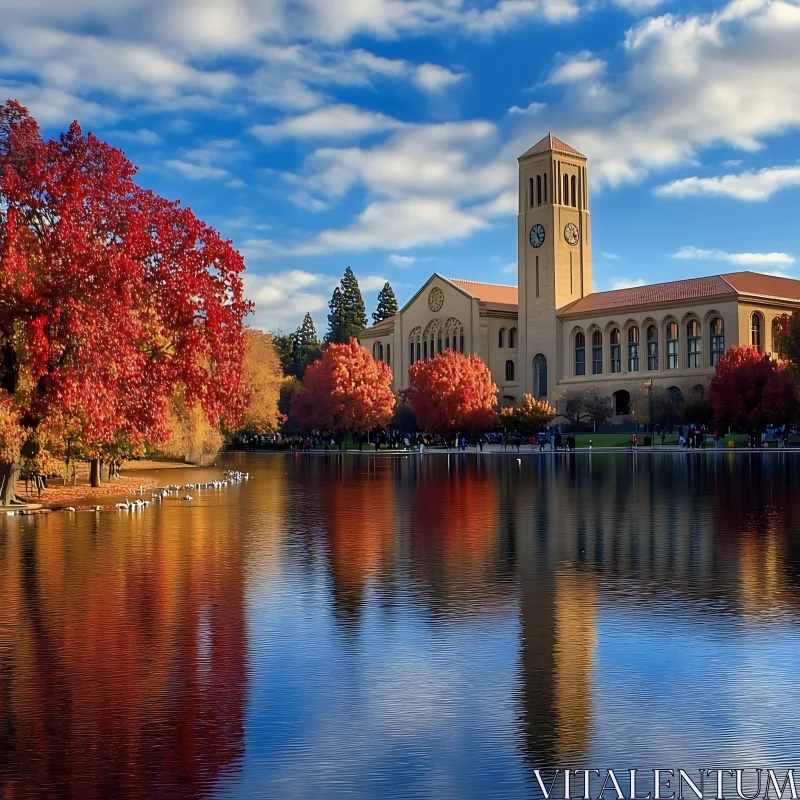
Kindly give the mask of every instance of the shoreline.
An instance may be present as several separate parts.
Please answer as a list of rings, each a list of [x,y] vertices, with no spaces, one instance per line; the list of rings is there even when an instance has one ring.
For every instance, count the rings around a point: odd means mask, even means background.
[[[269,450],[230,450],[225,452],[232,454],[296,455],[358,455],[374,457],[421,455],[426,456],[430,455],[447,456],[454,455],[529,456],[561,455],[624,454],[630,455],[647,454],[723,454],[738,453],[761,454],[781,454],[800,453],[800,447],[780,448],[749,448],[745,447],[719,448],[682,448],[668,445],[655,447],[610,447],[577,448],[571,451],[546,449],[542,451],[538,450],[522,449],[518,451],[510,449],[503,450],[486,448],[482,451],[471,448],[465,451],[454,449],[426,449],[422,454],[417,450],[361,450],[356,449],[338,450],[285,450],[281,451]]]

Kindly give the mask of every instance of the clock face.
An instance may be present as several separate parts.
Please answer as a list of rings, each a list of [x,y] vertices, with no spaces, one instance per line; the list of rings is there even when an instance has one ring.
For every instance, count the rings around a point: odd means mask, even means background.
[[[542,224],[536,224],[531,228],[529,237],[531,245],[535,248],[539,247],[544,243],[545,237],[545,230]]]
[[[564,235],[565,239],[569,245],[573,246],[577,244],[579,240],[579,231],[576,225],[570,222],[564,227]]]
[[[437,312],[442,308],[444,297],[442,290],[438,287],[431,288],[428,298],[429,309],[433,312]]]

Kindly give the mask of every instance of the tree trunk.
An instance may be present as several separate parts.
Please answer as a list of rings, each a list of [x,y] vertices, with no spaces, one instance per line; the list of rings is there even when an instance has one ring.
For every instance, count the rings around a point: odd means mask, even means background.
[[[15,492],[16,483],[20,473],[21,465],[19,462],[8,463],[4,462],[0,462],[0,505],[7,506],[23,502],[17,496]]]
[[[93,488],[97,488],[101,487],[101,467],[102,463],[98,457],[90,461],[90,486]]]

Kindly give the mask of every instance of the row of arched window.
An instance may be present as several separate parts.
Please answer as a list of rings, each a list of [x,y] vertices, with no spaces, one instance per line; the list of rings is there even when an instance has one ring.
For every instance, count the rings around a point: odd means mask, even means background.
[[[644,349],[640,341],[640,329],[636,324],[626,328],[624,335],[619,327],[614,327],[609,331],[608,370],[611,374],[623,372],[623,365],[626,372],[653,371],[678,369],[680,350],[679,327],[676,321],[667,321],[663,327],[664,349],[659,348],[659,328],[654,324],[646,325]],[[579,330],[574,333],[574,374],[579,377],[588,374],[587,362],[590,358],[592,376],[603,374],[606,370],[603,331],[595,330],[591,333],[590,348],[588,355],[586,334]],[[685,323],[685,363],[687,368],[702,368],[703,336],[699,320],[692,319]],[[709,322],[708,341],[710,357],[710,365],[715,367],[725,350],[724,323],[721,317],[715,317]]]
[[[498,333],[498,345],[500,349],[505,348],[507,339],[508,348],[517,348],[517,327],[512,327],[507,331],[505,327],[501,327]]]
[[[443,327],[438,319],[431,320],[424,330],[419,326],[413,329],[409,336],[409,363],[413,364],[417,361],[431,359],[449,349],[464,353],[464,325],[455,318],[448,318]]]
[[[378,341],[373,344],[372,352],[373,358],[377,361],[384,361],[391,366],[391,344],[387,343],[385,346],[381,341]]]

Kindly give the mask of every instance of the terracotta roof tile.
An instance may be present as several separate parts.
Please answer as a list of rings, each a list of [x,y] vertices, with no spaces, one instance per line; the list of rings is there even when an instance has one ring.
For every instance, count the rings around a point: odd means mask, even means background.
[[[563,313],[567,315],[580,314],[633,306],[686,300],[732,294],[732,286],[720,275],[703,278],[690,279],[590,294],[572,304]]]
[[[762,274],[746,271],[726,274],[721,276],[740,294],[754,295],[776,299],[783,299],[795,301],[800,301],[800,280]]]
[[[577,156],[581,158],[587,158],[562,140],[550,133],[548,133],[545,137],[538,142],[521,156],[518,160],[551,151],[555,151],[565,154]]]
[[[503,285],[456,279],[450,279],[451,282],[464,290],[474,297],[483,302],[510,305],[517,305],[518,301],[518,291],[516,286]]]
[[[382,331],[386,329],[393,328],[394,324],[394,316],[390,316],[379,322],[375,323],[371,326],[365,329],[364,328],[365,333],[371,331]]]

